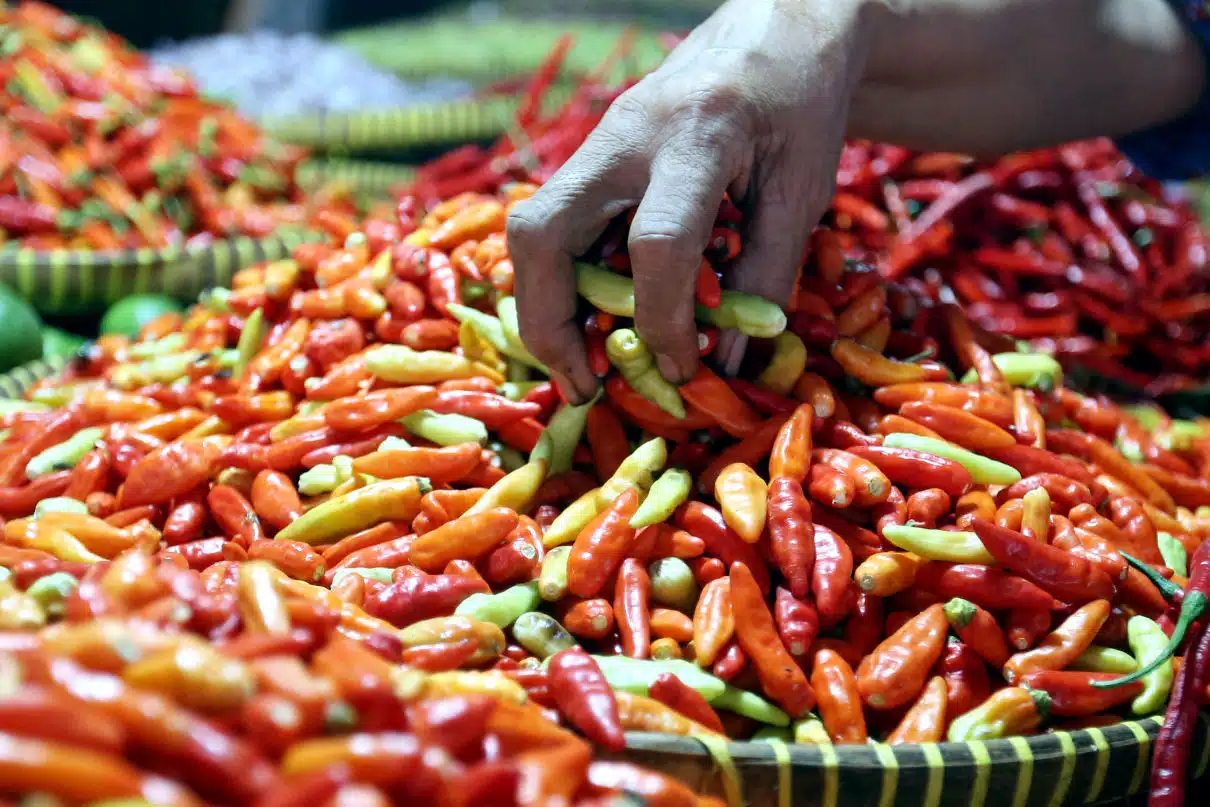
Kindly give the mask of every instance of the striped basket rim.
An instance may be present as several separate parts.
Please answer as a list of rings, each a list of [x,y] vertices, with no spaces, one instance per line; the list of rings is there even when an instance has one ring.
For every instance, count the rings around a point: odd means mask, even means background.
[[[226,239],[201,247],[143,248],[108,252],[64,249],[43,251],[24,249],[0,251],[0,281],[28,300],[40,311],[47,313],[73,313],[110,304],[132,294],[161,293],[186,301],[193,301],[203,289],[230,284],[232,276],[240,269],[259,260],[273,260],[286,256],[300,243],[319,236],[310,233],[292,232],[261,239],[246,237]]]
[[[300,165],[296,173],[296,180],[303,188],[315,188],[331,182],[346,183],[356,191],[373,195],[385,195],[397,186],[413,181],[415,174],[415,166],[397,163],[339,158],[316,159],[306,161]]]
[[[627,734],[627,749],[619,755],[677,777],[698,791],[758,805],[775,807],[943,807],[1054,807],[1109,803],[1147,792],[1152,746],[1164,718],[1156,716],[1102,727],[976,742],[894,745],[813,745],[766,741],[721,742],[706,745],[693,738],[647,733]],[[1190,759],[1190,776],[1200,780],[1210,766],[1210,718],[1201,713]]]
[[[505,131],[518,105],[517,97],[496,97],[351,113],[334,113],[265,120],[262,125],[266,132],[279,140],[320,150],[338,150],[351,152],[402,149],[492,139]],[[546,106],[554,106],[567,99],[571,91],[570,87],[555,86],[547,93]]]

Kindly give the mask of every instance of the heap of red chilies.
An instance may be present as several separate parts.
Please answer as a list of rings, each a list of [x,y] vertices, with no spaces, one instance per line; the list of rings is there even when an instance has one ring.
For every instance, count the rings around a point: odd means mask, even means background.
[[[853,141],[844,149],[837,176],[837,192],[824,223],[837,232],[846,257],[876,263],[886,279],[901,280],[927,300],[957,299],[974,321],[991,331],[1026,340],[1060,360],[1154,397],[1201,387],[1210,362],[1210,260],[1205,233],[1192,206],[1165,193],[1161,183],[1143,176],[1108,140],[1097,140],[1011,155],[991,163],[952,153],[921,153],[890,145]],[[466,145],[420,168],[413,184],[402,192],[428,203],[466,191],[493,192],[512,180],[544,181],[571,155],[629,83],[608,87],[598,81],[605,68],[584,79],[569,102],[542,116],[541,103],[569,46],[566,40],[558,46],[528,87],[513,130],[489,149]],[[625,40],[607,66],[625,53]]]
[[[306,150],[275,142],[229,107],[202,97],[188,76],[154,66],[118,37],[36,0],[25,0],[0,12],[4,52],[0,65],[0,228],[5,245],[40,249],[71,248],[98,250],[195,244],[234,235],[267,236],[279,227],[306,225],[311,208],[295,181],[295,170]]]

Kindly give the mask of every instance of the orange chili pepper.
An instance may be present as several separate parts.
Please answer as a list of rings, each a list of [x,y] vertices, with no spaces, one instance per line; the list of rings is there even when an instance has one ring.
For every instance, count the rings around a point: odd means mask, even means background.
[[[824,649],[816,653],[811,679],[811,684],[818,698],[818,711],[832,741],[838,743],[865,743],[868,737],[857,680],[852,668],[834,650]]]
[[[779,431],[769,457],[769,474],[771,479],[784,477],[801,484],[805,479],[811,463],[812,438],[811,433],[815,415],[814,408],[805,404],[796,408],[792,414]]]
[[[509,508],[498,507],[484,512],[464,516],[417,537],[410,549],[410,561],[422,570],[432,573],[440,571],[449,561],[457,559],[477,559],[505,540],[509,533],[518,525],[518,514]]]
[[[994,668],[1002,668],[1011,654],[1007,639],[994,616],[985,610],[967,600],[955,597],[945,604],[944,610],[950,626],[960,638]]]
[[[723,380],[704,365],[699,365],[696,375],[689,381],[678,388],[681,395],[689,404],[707,414],[725,431],[734,437],[741,439],[749,436],[761,426],[760,418]]]
[[[731,595],[735,626],[735,634],[745,654],[755,666],[766,694],[794,717],[800,716],[815,705],[816,697],[809,681],[782,643],[760,588],[752,574],[744,564],[736,562],[730,566]]]
[[[920,696],[896,727],[887,737],[885,741],[889,745],[900,744],[938,742],[944,739],[947,722],[947,703],[948,699],[946,681],[940,676],[934,676],[929,680]]]
[[[1011,685],[1030,673],[1042,670],[1062,670],[1091,645],[1109,615],[1111,607],[1109,601],[1101,599],[1090,602],[1077,609],[1034,648],[1017,653],[1010,657],[1003,666],[1004,677]]]
[[[622,564],[627,551],[635,536],[635,529],[629,526],[630,519],[638,509],[639,499],[637,490],[631,488],[613,500],[605,510],[579,532],[575,540],[567,563],[567,582],[569,591],[574,595],[586,598],[594,597],[600,592],[609,578]]]
[[[633,558],[626,558],[619,569],[615,586],[614,613],[617,627],[621,640],[623,654],[633,658],[646,658],[650,655],[651,639],[650,617],[648,601],[651,589],[650,577],[641,563]]]
[[[353,471],[381,478],[396,478],[408,476],[426,476],[435,485],[452,483],[463,479],[479,466],[483,449],[476,443],[470,442],[446,447],[424,448],[412,447],[377,451],[355,458],[353,462]]]
[[[863,659],[857,670],[858,685],[863,701],[875,708],[894,708],[914,700],[922,690],[930,671],[942,654],[949,625],[941,605],[933,605],[923,611],[880,644],[872,653]]]
[[[703,587],[696,605],[693,618],[693,641],[698,665],[704,667],[712,665],[722,650],[734,636],[735,623],[730,591],[730,579],[726,577],[719,577],[706,583]]]
[[[957,408],[931,401],[914,401],[902,405],[899,410],[900,415],[919,423],[939,434],[942,438],[976,452],[1006,448],[1017,444],[1016,439],[1005,430],[976,414]]]

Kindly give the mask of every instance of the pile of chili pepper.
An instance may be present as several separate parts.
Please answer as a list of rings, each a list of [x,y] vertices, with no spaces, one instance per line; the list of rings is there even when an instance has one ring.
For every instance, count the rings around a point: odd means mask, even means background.
[[[120,38],[36,0],[26,0],[0,9],[0,226],[6,246],[45,249],[68,247],[98,250],[192,244],[234,235],[265,236],[281,228],[304,225],[311,211],[293,177],[305,151],[273,141],[229,107],[204,99],[187,75],[153,65]]]
[[[1210,360],[1210,253],[1196,210],[1138,171],[1107,139],[1011,155],[990,163],[953,153],[918,153],[897,146],[858,141],[847,144],[839,164],[836,195],[824,223],[835,232],[846,258],[875,263],[887,279],[902,280],[924,299],[959,301],[974,322],[1056,356],[1066,366],[1081,368],[1151,398],[1201,388]],[[572,41],[564,39],[529,83],[511,130],[490,149],[468,144],[417,169],[415,183],[400,192],[430,204],[464,192],[494,192],[512,180],[543,182],[568,159],[630,82],[608,87],[599,80],[627,50],[625,39],[603,67],[583,80],[570,100],[543,115],[543,101]]]
[[[1141,174],[1107,139],[1009,155],[994,162],[977,162],[963,155],[913,152],[892,146],[853,142],[843,153],[829,223],[841,231],[850,256],[876,259],[884,277],[907,280],[913,288],[936,299],[957,299],[975,322],[1051,353],[1063,361],[1153,397],[1201,387],[1210,359],[1205,343],[1210,323],[1210,264],[1206,237],[1195,208],[1165,194],[1162,184]]]
[[[1210,441],[1202,423],[1172,420],[1154,406],[1129,409],[1066,389],[1059,363],[979,328],[955,305],[940,305],[843,258],[841,234],[821,230],[790,310],[719,288],[717,275],[742,249],[738,211],[725,201],[696,286],[703,366],[679,389],[662,380],[631,320],[634,302],[623,238],[610,237],[576,271],[601,396],[586,406],[568,406],[519,338],[504,224],[509,207],[535,190],[516,183],[493,195],[463,194],[426,209],[405,198],[391,218],[324,217],[331,243],[305,243],[290,258],[241,270],[231,290],[213,289],[188,313],[164,315],[135,338],[103,336],[66,369],[0,409],[0,515],[6,520],[0,552],[0,666],[17,715],[0,755],[12,795],[37,792],[84,800],[139,793],[176,804],[197,797],[245,804],[320,803],[353,790],[381,800],[436,792],[448,804],[593,803],[603,791],[636,790],[661,804],[692,805],[699,798],[678,783],[621,763],[592,762],[577,734],[616,752],[628,731],[816,743],[991,739],[1172,711],[1153,774],[1178,800],[1191,721],[1206,691],[1204,540],[1210,533]],[[708,367],[719,329],[736,328],[752,337],[743,379],[723,379]],[[1197,643],[1169,696],[1190,627]]]

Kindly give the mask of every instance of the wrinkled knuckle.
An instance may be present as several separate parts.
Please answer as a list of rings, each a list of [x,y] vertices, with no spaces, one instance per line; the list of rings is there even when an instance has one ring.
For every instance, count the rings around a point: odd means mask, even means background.
[[[668,121],[679,128],[695,132],[705,140],[714,140],[737,135],[745,130],[743,122],[750,117],[751,101],[742,90],[727,82],[719,82],[690,92],[677,99],[668,113]]]
[[[681,260],[700,252],[700,248],[694,246],[694,233],[687,224],[674,218],[666,217],[644,225],[640,228],[632,228],[628,241],[628,248],[639,260],[648,259],[671,261]]]
[[[532,253],[546,239],[550,224],[542,206],[532,200],[526,200],[515,207],[509,214],[506,227],[509,250],[515,253],[525,254]]]

